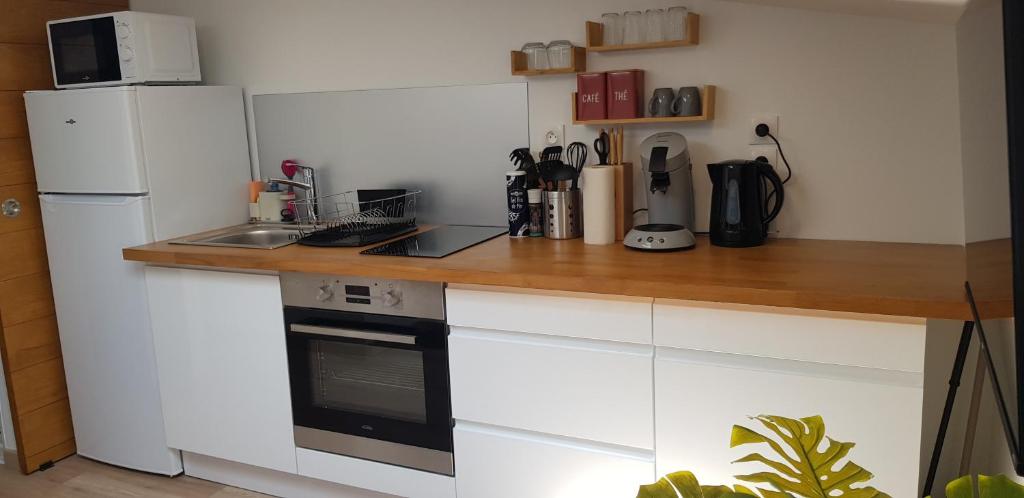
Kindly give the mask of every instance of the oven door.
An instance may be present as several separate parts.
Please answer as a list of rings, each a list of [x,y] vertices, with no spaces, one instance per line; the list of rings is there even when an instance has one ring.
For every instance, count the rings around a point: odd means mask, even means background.
[[[447,351],[447,327],[443,321],[303,308],[285,307],[285,315],[294,424],[297,446],[453,475],[452,450],[452,426]]]
[[[99,17],[49,23],[49,39],[55,82],[58,86],[78,84],[93,84],[107,82],[120,82],[122,78],[114,16]]]

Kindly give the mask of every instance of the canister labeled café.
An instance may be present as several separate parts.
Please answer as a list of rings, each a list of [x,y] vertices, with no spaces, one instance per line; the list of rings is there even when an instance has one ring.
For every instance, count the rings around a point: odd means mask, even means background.
[[[507,171],[506,176],[507,198],[509,229],[509,237],[527,237],[529,234],[529,225],[530,219],[527,188],[527,177],[525,171]]]

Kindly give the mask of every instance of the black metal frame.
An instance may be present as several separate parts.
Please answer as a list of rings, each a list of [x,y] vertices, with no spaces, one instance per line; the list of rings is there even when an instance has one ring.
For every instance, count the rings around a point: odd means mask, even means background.
[[[1002,0],[1006,93],[1007,127],[1008,138],[1009,176],[1013,262],[1013,273],[1014,317],[1024,317],[1024,211],[1024,135],[1024,94],[1021,90],[1024,86],[1024,3],[1019,0]],[[1024,397],[1020,394],[1024,385],[1024,320],[1015,320],[1015,335],[1016,385],[1018,396],[1017,421],[1024,421]],[[1024,476],[1024,432],[1020,432],[1010,446],[1014,451],[1014,466],[1018,475]]]
[[[1021,476],[1023,463],[1021,456],[1019,438],[1024,431],[1020,433],[1015,432],[991,353],[988,342],[969,282],[965,282],[966,293],[974,321],[965,321],[962,331],[951,375],[945,404],[921,497],[931,496],[936,473],[956,395],[961,379],[969,348],[973,330],[977,329],[982,360],[991,379],[991,383],[1001,422],[1011,455],[1013,465],[1016,472]],[[1021,343],[1017,342],[1016,354],[1019,362],[1021,357]],[[1017,374],[1018,379],[1022,369],[1018,363]],[[1017,404],[1020,410],[1021,403]]]

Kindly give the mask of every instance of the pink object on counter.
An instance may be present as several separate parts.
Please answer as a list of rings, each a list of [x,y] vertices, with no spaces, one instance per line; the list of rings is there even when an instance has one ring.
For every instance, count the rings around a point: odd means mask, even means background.
[[[288,179],[292,179],[297,172],[299,164],[297,160],[293,159],[289,159],[282,161],[281,168],[282,172]]]

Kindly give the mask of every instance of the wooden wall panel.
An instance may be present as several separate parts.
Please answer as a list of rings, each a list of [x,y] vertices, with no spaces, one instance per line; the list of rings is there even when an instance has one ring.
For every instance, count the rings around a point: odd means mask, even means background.
[[[12,91],[0,91],[0,139],[24,137],[28,137],[27,124],[23,96],[23,92],[11,90]],[[8,70],[0,67],[0,73]]]
[[[38,228],[5,234],[0,234],[0,247],[4,248],[4,257],[0,259],[0,281],[48,272],[48,263],[46,259],[45,244],[42,229]]]
[[[6,186],[22,184],[34,184],[35,180],[30,144],[28,138],[11,138],[9,139],[0,139],[0,186]]]
[[[0,327],[5,328],[24,323],[28,321],[53,316],[55,312],[53,303],[51,282],[48,274],[33,274],[0,282]],[[9,367],[5,359],[5,367]]]
[[[25,416],[34,411],[53,403],[58,402],[67,397],[67,390],[62,360],[59,357],[12,372],[11,384],[13,388],[12,397],[17,399],[16,409],[13,405],[11,411],[19,416]]]
[[[12,371],[24,369],[48,360],[60,358],[61,354],[56,318],[52,315],[47,315],[39,318],[4,327],[5,339],[8,355],[9,366]]]
[[[47,45],[7,44],[0,44],[0,67],[15,68],[18,70],[0,71],[0,90],[27,90],[53,87],[53,79],[49,57],[49,51]]]
[[[75,452],[74,436],[66,387],[43,237],[22,94],[26,90],[53,89],[45,25],[46,21],[129,9],[129,0],[0,0],[0,201],[14,196],[22,202],[23,212],[17,219],[0,218],[0,244],[5,258],[0,258],[0,355],[3,359],[8,392],[14,414],[14,430],[21,470],[26,473],[34,472],[45,462],[58,460]]]
[[[21,433],[22,437],[18,442],[20,452],[23,443],[25,454],[34,455],[59,445],[69,440],[73,441],[73,430],[69,415],[71,406],[66,398],[64,400],[52,403],[31,413],[32,416],[25,416],[19,417],[22,421]],[[29,469],[34,470],[38,468],[38,463]]]

